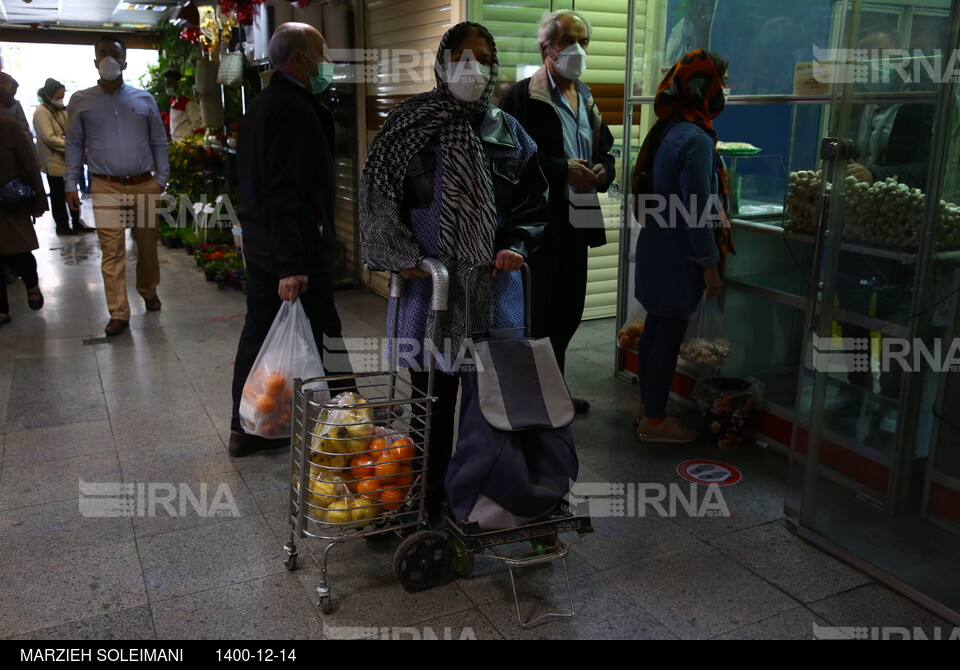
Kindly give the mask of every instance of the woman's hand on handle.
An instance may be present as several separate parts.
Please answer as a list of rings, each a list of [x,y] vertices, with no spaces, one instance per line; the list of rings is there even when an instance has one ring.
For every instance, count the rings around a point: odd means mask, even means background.
[[[426,278],[431,277],[431,274],[417,267],[414,267],[409,269],[400,271],[399,274],[405,279],[410,279],[415,277]]]
[[[498,252],[495,261],[495,265],[491,276],[496,277],[498,271],[503,271],[510,272],[519,270],[523,265],[524,261],[524,257],[520,254],[507,248]]]

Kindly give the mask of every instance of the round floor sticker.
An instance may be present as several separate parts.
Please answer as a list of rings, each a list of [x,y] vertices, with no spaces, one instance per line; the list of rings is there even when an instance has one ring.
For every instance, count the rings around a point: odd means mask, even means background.
[[[721,486],[733,485],[739,482],[742,476],[739,470],[728,464],[710,460],[692,460],[681,463],[676,470],[680,476],[689,481],[700,484],[715,484]]]

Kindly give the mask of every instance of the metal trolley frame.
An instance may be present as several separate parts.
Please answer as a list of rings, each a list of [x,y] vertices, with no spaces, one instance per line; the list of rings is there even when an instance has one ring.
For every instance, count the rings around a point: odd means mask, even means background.
[[[326,561],[333,547],[345,541],[390,533],[408,533],[394,553],[393,570],[399,581],[410,591],[434,587],[445,578],[450,566],[445,535],[428,529],[425,511],[426,472],[430,438],[430,418],[433,401],[433,353],[426,347],[424,364],[430,372],[426,392],[412,386],[397,371],[399,309],[395,309],[391,325],[393,349],[389,369],[385,371],[295,380],[290,466],[291,483],[288,513],[291,530],[289,541],[283,546],[284,564],[288,570],[296,570],[299,555],[298,540],[321,569],[320,582],[316,588],[321,610],[326,615],[333,611]],[[382,437],[409,436],[413,448],[409,455],[393,460],[408,468],[405,482],[397,475],[369,469],[352,483],[373,482],[381,497],[378,503],[351,491],[338,472],[351,471],[350,457],[371,452],[357,446],[368,437],[371,424],[387,428]],[[446,310],[449,287],[447,269],[435,259],[426,258],[420,267],[431,274],[433,285],[431,308],[435,314]],[[330,394],[353,390],[365,400],[362,404],[337,405],[328,399]],[[404,281],[398,274],[391,277],[390,299],[398,299],[403,295]],[[332,420],[332,412],[346,411],[359,420],[347,423]],[[388,504],[381,498],[387,491],[398,492]],[[315,552],[311,540],[327,542]]]

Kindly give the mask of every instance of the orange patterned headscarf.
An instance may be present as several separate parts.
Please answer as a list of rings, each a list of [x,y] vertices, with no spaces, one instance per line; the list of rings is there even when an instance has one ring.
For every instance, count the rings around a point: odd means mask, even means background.
[[[722,79],[708,53],[702,49],[697,49],[680,58],[665,75],[658,88],[654,104],[654,110],[658,120],[647,135],[640,150],[635,167],[633,179],[633,192],[636,196],[653,192],[653,163],[656,151],[672,121],[681,120],[696,124],[711,136],[716,144],[717,134],[711,121],[724,110],[723,86]],[[728,220],[726,216],[728,189],[722,161],[718,160],[719,195],[724,206],[723,225],[714,228],[715,238],[721,257],[719,270],[723,273],[728,252],[734,253]]]

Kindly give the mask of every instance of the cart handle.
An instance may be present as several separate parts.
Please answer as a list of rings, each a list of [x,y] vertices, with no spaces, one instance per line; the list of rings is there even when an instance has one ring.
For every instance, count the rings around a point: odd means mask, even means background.
[[[430,257],[424,257],[417,268],[430,274],[432,283],[431,310],[436,311],[446,311],[449,297],[449,274],[447,268],[437,259]],[[389,298],[400,298],[404,295],[405,280],[397,271],[391,274],[389,293]]]

